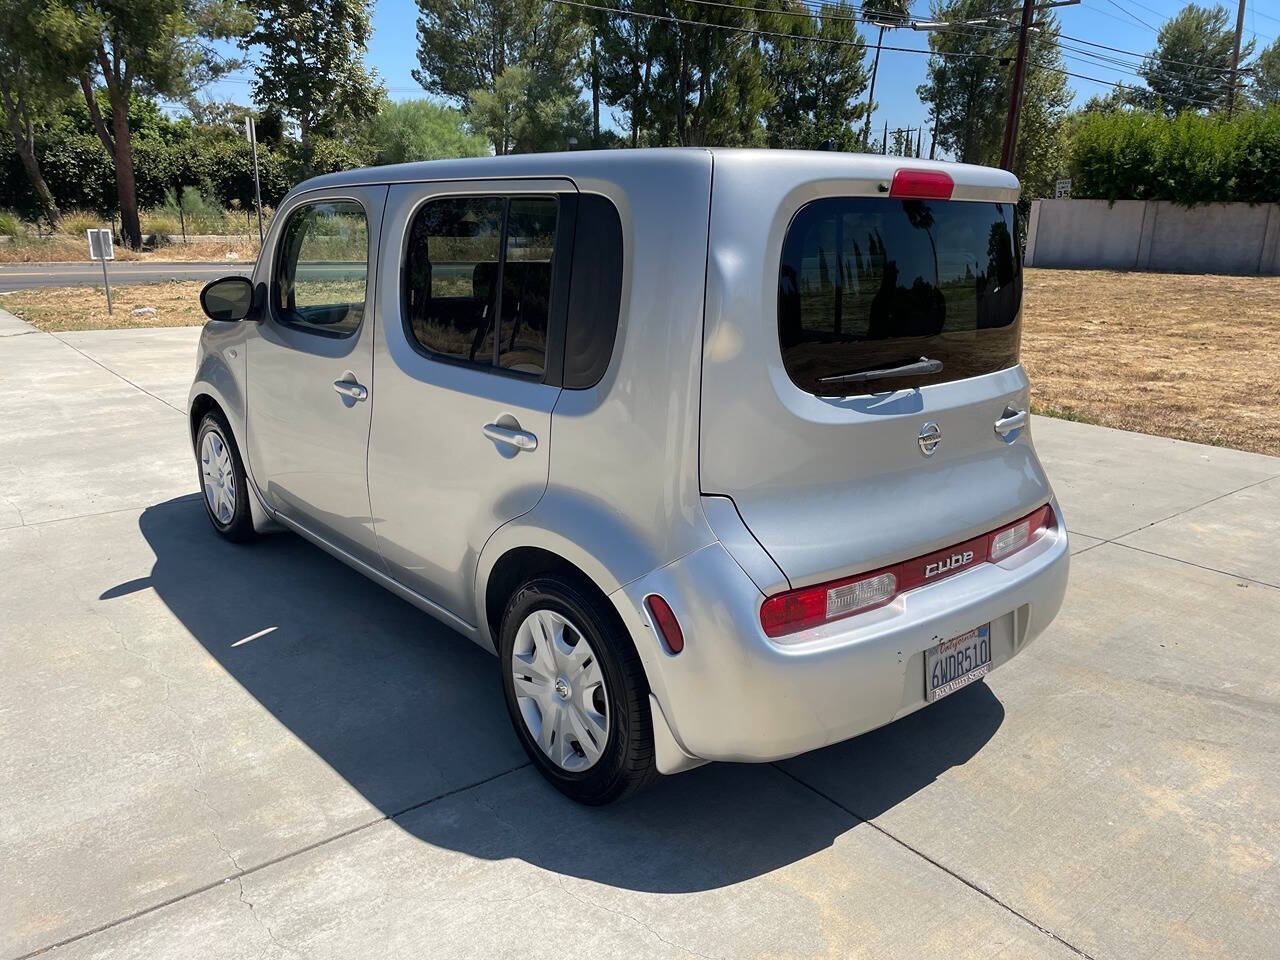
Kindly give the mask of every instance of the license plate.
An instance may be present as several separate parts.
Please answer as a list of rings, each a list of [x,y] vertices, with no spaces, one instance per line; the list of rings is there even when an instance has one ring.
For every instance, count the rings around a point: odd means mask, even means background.
[[[958,690],[987,674],[991,666],[990,624],[986,624],[946,641],[926,650],[924,670],[927,701],[932,702]]]

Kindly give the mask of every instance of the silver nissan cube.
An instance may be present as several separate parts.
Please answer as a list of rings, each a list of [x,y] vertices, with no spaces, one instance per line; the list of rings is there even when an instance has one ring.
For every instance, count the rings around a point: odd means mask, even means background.
[[[279,527],[298,533],[494,654],[512,723],[534,764],[567,796],[594,805],[625,797],[655,778],[712,761],[775,761],[876,729],[978,680],[1026,647],[1057,615],[1068,579],[1068,541],[1063,519],[1031,442],[1027,376],[1018,361],[1022,291],[1016,178],[1003,170],[883,156],[758,150],[658,149],[454,160],[337,173],[304,182],[281,203],[252,276],[217,279],[201,292],[207,315],[189,404],[191,432],[209,519],[218,534],[239,542]]]

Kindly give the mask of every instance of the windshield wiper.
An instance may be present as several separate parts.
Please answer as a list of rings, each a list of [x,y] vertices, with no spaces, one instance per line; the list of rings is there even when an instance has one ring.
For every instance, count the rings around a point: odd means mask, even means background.
[[[860,383],[889,378],[932,374],[941,372],[944,366],[942,361],[921,356],[918,360],[902,365],[828,376],[818,378],[818,383]]]

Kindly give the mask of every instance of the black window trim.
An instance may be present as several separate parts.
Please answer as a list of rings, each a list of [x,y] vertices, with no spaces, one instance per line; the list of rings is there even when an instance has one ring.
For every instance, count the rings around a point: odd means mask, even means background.
[[[562,387],[569,284],[577,210],[577,191],[571,188],[549,190],[513,191],[507,190],[451,192],[434,193],[420,199],[406,219],[399,265],[399,302],[398,308],[403,335],[413,351],[428,360],[530,383]],[[405,307],[409,274],[407,267],[411,251],[409,241],[415,221],[427,205],[436,201],[493,198],[503,199],[495,312],[498,321],[495,327],[494,354],[486,364],[437,352],[423,345],[414,333]],[[548,310],[547,346],[542,375],[501,367],[499,363],[503,282],[506,261],[508,216],[512,198],[553,198],[557,205],[557,224],[552,256],[552,285]]]
[[[273,322],[293,330],[333,340],[345,340],[356,336],[363,329],[369,309],[371,287],[370,278],[374,272],[376,249],[371,250],[373,238],[369,223],[369,212],[364,202],[358,197],[346,194],[317,196],[303,194],[286,215],[277,237],[273,252],[267,298],[267,312]],[[286,317],[285,312],[278,307],[278,297],[281,268],[285,258],[282,254],[290,223],[296,215],[311,206],[342,201],[352,202],[359,206],[366,223],[365,297],[359,324],[347,333],[336,332],[303,325]]]

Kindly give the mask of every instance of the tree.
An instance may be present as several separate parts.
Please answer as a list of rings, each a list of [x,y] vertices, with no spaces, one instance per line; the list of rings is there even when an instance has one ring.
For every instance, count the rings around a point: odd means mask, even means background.
[[[655,35],[656,70],[650,88],[649,116],[653,126],[651,136],[654,144],[690,146],[756,146],[765,143],[764,117],[775,99],[765,72],[765,50],[760,38],[747,32],[759,26],[759,7],[750,0],[728,0],[725,6],[712,8],[681,0],[675,0],[664,5],[670,14],[684,22],[661,24]]]
[[[1017,32],[967,28],[932,32],[926,82],[917,89],[922,100],[929,105],[936,124],[935,139],[938,146],[962,162],[992,165],[999,163],[1012,79],[1012,61],[1017,45]],[[1057,41],[1060,30],[1055,17],[1049,13],[1038,17],[1033,41],[1028,45],[1023,106],[1014,169],[1030,196],[1046,192],[1061,162],[1063,125],[1071,97]],[[933,6],[933,19],[963,21],[988,18],[1007,8],[1006,0],[953,0]]]
[[[1185,110],[1214,110],[1224,105],[1229,84],[1234,41],[1234,26],[1222,5],[1211,8],[1190,4],[1163,25],[1157,34],[1157,44],[1138,71],[1146,83],[1148,90],[1135,92],[1134,101],[1150,110],[1162,108],[1171,116]],[[1241,61],[1246,60],[1255,47],[1251,38],[1240,50]]]
[[[589,137],[590,123],[587,105],[574,93],[565,92],[545,94],[540,92],[543,86],[532,69],[523,64],[511,64],[496,79],[493,89],[478,89],[471,91],[469,121],[472,128],[489,139],[498,155],[569,149],[573,144]]]
[[[885,31],[903,26],[906,22],[909,14],[910,0],[863,0],[862,11],[864,18],[878,25],[878,34],[871,74],[863,139],[867,143],[870,138],[870,125],[875,106],[874,101],[875,84]]]
[[[459,157],[482,156],[489,152],[484,139],[465,130],[465,117],[458,111],[426,99],[418,99],[398,102],[383,101],[370,127],[370,136],[378,163],[388,164]]]
[[[56,52],[43,45],[31,43],[34,28],[29,15],[30,6],[17,0],[0,0],[0,108],[17,154],[46,219],[55,225],[60,217],[59,208],[42,173],[36,154],[35,134],[38,117],[47,112],[51,104],[68,95],[72,89],[66,79],[67,67],[55,61]]]
[[[815,149],[830,141],[840,150],[854,150],[862,143],[855,126],[869,110],[868,104],[859,100],[868,83],[864,67],[865,47],[858,45],[863,39],[856,28],[854,9],[843,1],[824,4],[815,17],[808,6],[798,0],[780,0],[778,14],[762,17],[762,25],[771,32],[786,33],[786,38],[772,38],[766,53],[766,76],[775,99],[766,114],[768,144],[773,147]]]
[[[61,60],[79,85],[97,135],[113,162],[124,243],[136,247],[141,243],[132,133],[128,112],[135,95],[155,95],[173,99],[187,98],[200,86],[235,63],[212,56],[205,41],[238,36],[247,22],[236,0],[131,0],[127,4],[109,0],[45,0],[36,7],[35,34]],[[104,117],[94,92],[98,81],[105,87],[110,122]]]
[[[473,126],[493,137],[495,153],[566,148],[568,136],[585,135],[588,128],[577,105],[580,89],[576,79],[580,72],[579,57],[583,47],[582,27],[572,8],[536,0],[417,0],[420,14],[417,24],[419,66],[412,74],[427,92],[446,98],[471,113],[476,92],[481,94],[483,116],[473,118]],[[531,113],[522,119],[517,112]]]
[[[631,147],[639,147],[643,132],[650,126],[653,75],[658,54],[657,41],[661,24],[651,19],[625,15],[629,11],[637,9],[637,0],[623,0],[614,6],[618,13],[603,15],[598,25],[602,91],[606,102],[619,107],[627,118]]]
[[[1252,64],[1253,72],[1250,87],[1250,94],[1254,101],[1263,106],[1280,105],[1280,40],[1277,40],[1259,54]]]
[[[252,83],[253,100],[261,107],[276,110],[298,125],[303,177],[310,175],[315,164],[313,136],[333,137],[343,124],[357,126],[375,115],[383,92],[375,74],[366,68],[362,60],[371,32],[368,0],[246,0],[257,19],[255,28],[240,41],[244,49],[257,45],[264,49]]]

